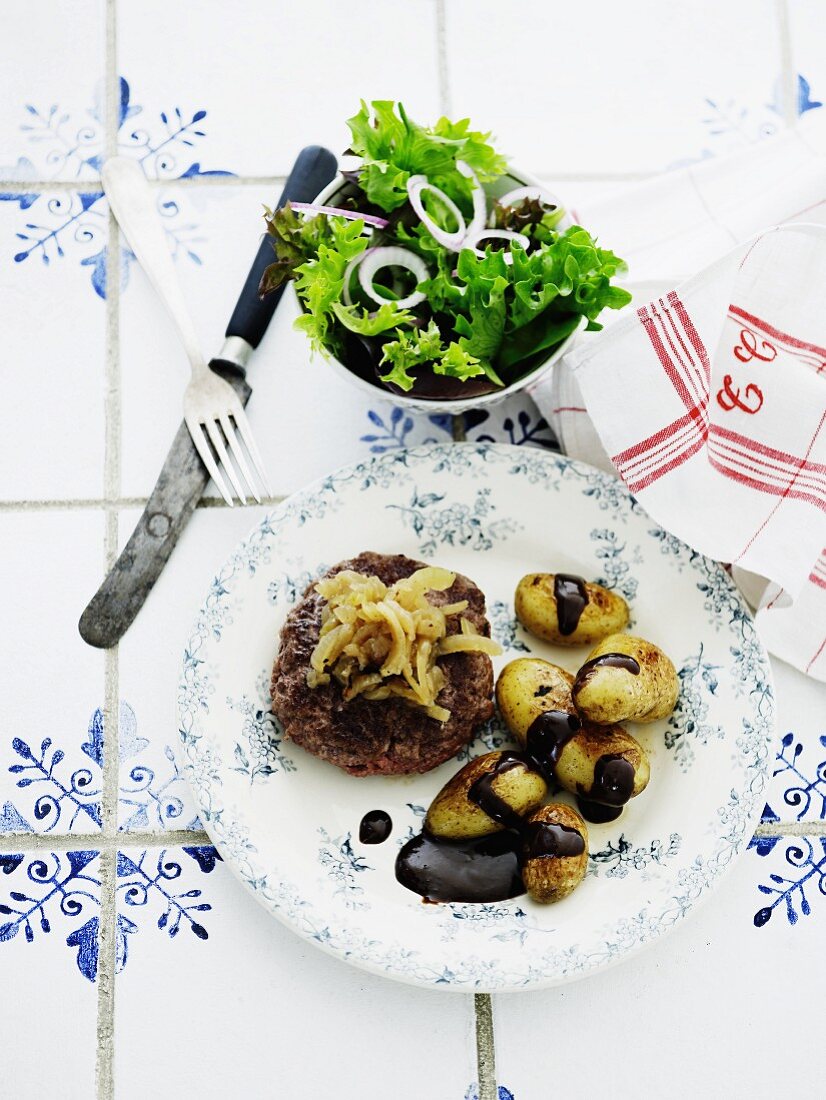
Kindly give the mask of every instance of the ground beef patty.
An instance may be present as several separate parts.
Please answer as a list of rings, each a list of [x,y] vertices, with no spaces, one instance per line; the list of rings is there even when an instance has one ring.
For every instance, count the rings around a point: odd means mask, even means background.
[[[436,701],[452,713],[445,724],[427,716],[422,710],[397,698],[370,700],[358,697],[345,704],[337,681],[311,689],[305,682],[311,654],[319,638],[323,601],[311,584],[285,621],[272,676],[273,711],[283,726],[286,736],[311,753],[355,775],[398,774],[428,771],[451,757],[472,738],[474,728],[492,715],[493,672],[489,656],[478,652],[449,654],[438,660],[447,681]],[[389,586],[425,565],[405,556],[365,552],[350,560],[341,562],[329,571],[328,577],[346,569],[377,576]],[[463,614],[480,634],[490,636],[483,592],[468,579],[458,574],[450,590],[431,593],[428,598],[438,606],[467,599],[468,608]],[[450,617],[449,633],[459,631],[459,616]]]

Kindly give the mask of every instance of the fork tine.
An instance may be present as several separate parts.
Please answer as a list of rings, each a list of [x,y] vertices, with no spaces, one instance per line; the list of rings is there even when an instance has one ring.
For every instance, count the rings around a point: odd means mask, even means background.
[[[227,474],[242,505],[246,505],[246,497],[242,485],[230,460],[216,420],[208,419],[205,424],[209,437],[218,456],[219,461]],[[231,444],[231,439],[228,435],[227,440]]]
[[[256,482],[252,475],[242,449],[239,443],[236,432],[228,415],[222,415],[220,419],[221,426],[225,435],[231,452],[235,461],[247,483],[252,494],[258,503],[261,504],[261,497],[257,488]]]
[[[211,477],[226,503],[231,507],[235,506],[232,496],[228,493],[225,482],[216,463],[208,442],[200,424],[193,421],[187,420],[187,425],[196,448]]]
[[[232,415],[241,434],[245,445],[254,465],[261,483],[267,496],[273,496],[266,474],[263,461],[254,439],[242,406],[237,409],[232,410]]]

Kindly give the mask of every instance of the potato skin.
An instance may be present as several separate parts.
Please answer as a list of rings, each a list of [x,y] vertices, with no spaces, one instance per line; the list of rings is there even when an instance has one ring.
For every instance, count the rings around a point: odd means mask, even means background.
[[[626,634],[613,634],[601,641],[589,654],[588,661],[610,653],[620,653],[634,658],[641,668],[638,675],[621,668],[604,665],[579,673],[573,687],[573,697],[576,708],[585,719],[601,724],[612,724],[625,721],[650,722],[666,717],[673,711],[679,694],[679,680],[673,664],[663,651],[647,640]]]
[[[518,619],[531,634],[555,644],[565,646],[592,645],[609,635],[623,630],[629,622],[629,609],[625,600],[616,593],[594,583],[586,582],[585,588],[588,599],[575,630],[568,635],[560,633],[557,612],[557,603],[554,593],[555,573],[531,573],[520,580],[515,593],[515,608]]]
[[[573,676],[565,670],[547,661],[537,658],[518,658],[508,663],[500,672],[495,688],[496,700],[503,719],[511,732],[524,744],[528,730],[533,722],[540,714],[550,710],[556,710],[575,713],[571,692]]]
[[[585,721],[581,730],[568,741],[560,755],[555,774],[559,785],[566,791],[599,801],[598,792],[593,791],[595,769],[600,758],[606,755],[617,755],[627,760],[634,767],[634,785],[630,797],[637,797],[646,787],[650,778],[650,766],[647,754],[639,742],[620,725],[602,727]]]
[[[432,801],[425,819],[425,826],[432,835],[448,839],[467,839],[484,836],[503,830],[505,826],[495,821],[468,797],[468,791],[476,780],[494,770],[505,753],[498,751],[485,754],[468,762],[460,771],[453,776]],[[497,776],[492,782],[492,790],[520,816],[526,815],[540,805],[547,793],[547,785],[544,778],[525,764],[520,762]]]
[[[532,823],[541,823],[564,826],[577,831],[585,841],[580,854],[565,856],[545,856],[530,859],[526,850],[522,871],[523,881],[530,897],[537,902],[546,903],[558,901],[567,896],[582,882],[588,868],[588,831],[585,821],[572,807],[559,803],[551,803],[534,812],[529,819],[528,826]]]

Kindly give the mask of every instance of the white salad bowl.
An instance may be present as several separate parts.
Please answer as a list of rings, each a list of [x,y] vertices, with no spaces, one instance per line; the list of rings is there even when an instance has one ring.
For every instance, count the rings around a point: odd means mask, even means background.
[[[571,347],[585,323],[584,316],[580,326],[566,338],[540,363],[513,383],[494,392],[461,399],[437,399],[393,392],[360,377],[338,359],[328,353],[324,357],[332,370],[374,400],[381,399],[400,406],[430,413],[443,413],[458,415],[471,409],[493,405],[537,383]],[[485,187],[486,194],[494,199],[518,187],[535,186],[548,193],[548,189],[542,181],[519,169],[513,169]],[[314,205],[337,206],[339,193],[348,181],[339,173],[314,201]],[[574,223],[567,211],[559,223],[564,228]]]

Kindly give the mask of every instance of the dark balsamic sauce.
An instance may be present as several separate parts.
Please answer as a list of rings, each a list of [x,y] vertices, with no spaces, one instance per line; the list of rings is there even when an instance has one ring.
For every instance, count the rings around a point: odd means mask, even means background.
[[[392,830],[392,821],[390,815],[382,810],[373,810],[365,814],[360,823],[359,830],[359,841],[364,844],[380,844],[388,838]]]
[[[553,779],[562,752],[568,742],[581,728],[581,722],[577,716],[564,711],[552,710],[544,712],[537,717],[527,731],[525,754],[531,764],[547,779]]]
[[[583,818],[592,823],[597,824],[607,823],[615,820],[622,814],[623,806],[612,806],[587,799],[582,796],[577,796],[577,807]]]
[[[598,760],[594,769],[594,780],[588,795],[590,800],[604,803],[610,806],[622,806],[632,797],[635,778],[635,769],[632,763],[620,754],[604,754]]]
[[[540,821],[530,823],[525,827],[523,835],[523,856],[525,860],[540,858],[561,858],[581,855],[585,848],[585,842],[582,835],[577,829],[560,824]]]
[[[579,623],[582,614],[588,602],[586,583],[582,577],[561,573],[556,573],[554,579],[554,595],[556,606],[558,627],[561,635],[566,636],[574,633]]]
[[[395,871],[397,880],[408,889],[420,895],[425,901],[442,902],[495,902],[525,894],[520,865],[521,836],[518,832],[506,831],[470,840],[458,841],[439,839],[424,831],[406,843],[397,855]]]
[[[631,656],[619,653],[606,653],[585,663],[580,669],[576,676],[571,692],[576,696],[577,691],[585,685],[591,677],[593,670],[603,666],[622,668],[634,675],[639,675],[640,671],[639,663]]]
[[[512,807],[493,790],[493,782],[501,774],[516,767],[525,767],[527,763],[523,755],[515,752],[504,752],[494,769],[476,779],[469,789],[467,795],[468,799],[476,805],[493,820],[509,829],[519,831],[522,826],[522,818]]]

